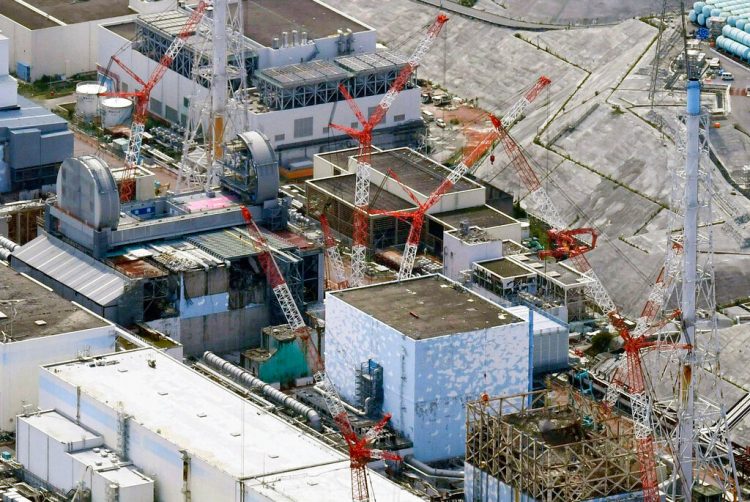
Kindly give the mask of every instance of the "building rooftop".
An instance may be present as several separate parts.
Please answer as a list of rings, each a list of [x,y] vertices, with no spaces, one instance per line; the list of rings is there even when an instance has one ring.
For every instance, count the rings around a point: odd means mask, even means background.
[[[127,40],[134,40],[136,33],[136,27],[135,22],[130,21],[130,22],[106,25],[107,26],[103,26],[110,31],[119,35]]]
[[[528,269],[509,259],[504,258],[492,260],[478,263],[478,265],[488,270],[502,278],[509,278],[513,277],[533,275],[535,273]]]
[[[346,80],[351,74],[332,62],[325,60],[315,60],[308,62],[263,69],[257,72],[256,76],[280,87],[291,88],[325,82]]]
[[[361,75],[376,73],[380,73],[391,70],[398,71],[408,63],[406,57],[399,53],[383,50],[375,53],[351,55],[335,58],[335,62],[340,66],[353,73]]]
[[[67,123],[64,119],[57,115],[22,96],[17,97],[18,108],[14,109],[9,109],[0,111],[0,140],[4,140],[8,130],[25,128],[39,128],[44,132],[51,130],[67,130]]]
[[[339,299],[359,309],[411,338],[418,340],[488,328],[523,321],[504,309],[440,275],[430,275],[404,281],[385,283],[330,293]]]
[[[459,229],[461,221],[467,220],[470,226],[476,226],[484,229],[517,223],[516,220],[501,212],[487,205],[482,206],[434,214],[429,216],[440,221],[455,229]]]
[[[5,340],[9,342],[54,335],[104,326],[108,323],[66,300],[29,278],[16,272],[7,266],[0,264],[0,332],[5,333]]]
[[[88,0],[84,2],[72,2],[68,0],[25,0],[25,3],[46,14],[47,16],[12,0],[5,0],[0,3],[0,14],[32,30],[42,29],[61,25],[53,20],[56,19],[66,24],[72,24],[100,20],[133,14],[128,5],[128,0]]]
[[[509,256],[510,259],[527,267],[544,276],[565,286],[569,286],[584,285],[590,282],[590,280],[566,264],[552,260],[543,260],[533,253],[524,254]]]
[[[450,171],[443,166],[420,154],[407,147],[379,152],[371,153],[371,164],[372,168],[384,174],[391,169],[402,183],[413,191],[428,197],[446,178]],[[481,188],[481,185],[462,177],[448,192],[449,193]]]
[[[240,397],[157,350],[149,348],[102,356],[103,365],[92,365],[90,361],[73,361],[45,366],[45,370],[69,385],[80,387],[81,392],[105,406],[128,414],[143,427],[179,448],[236,478],[257,479],[264,477],[268,481],[266,491],[287,496],[287,500],[346,500],[351,494],[348,458],[264,409]],[[419,501],[382,477],[373,474],[374,490],[382,500]],[[301,498],[290,497],[289,492],[296,493],[294,479],[309,480],[322,470],[326,471],[331,483],[305,483],[305,496]],[[289,486],[269,482],[284,479]],[[247,481],[254,486],[256,481]]]
[[[35,269],[56,281],[72,289],[83,296],[102,306],[106,306],[113,302],[124,293],[125,285],[127,281],[124,276],[116,272],[112,268],[67,244],[47,234],[43,234],[13,252],[12,259],[17,260]]]
[[[309,40],[335,35],[339,29],[344,31],[348,29],[354,32],[370,31],[370,28],[360,23],[340,12],[320,2],[313,0],[280,1],[276,0],[243,0],[244,32],[247,37],[267,47],[271,47],[274,37],[281,38],[282,32],[287,31],[291,35],[292,30],[296,30],[300,33],[307,32]],[[262,22],[257,21],[262,18]]]
[[[350,204],[354,205],[354,199],[356,176],[355,174],[345,174],[331,177],[305,181],[312,186],[339,198]],[[412,209],[416,209],[415,205],[383,189],[373,203],[371,203],[370,209],[382,211],[398,211]],[[372,183],[370,185],[370,194],[371,202],[378,190],[378,186]]]

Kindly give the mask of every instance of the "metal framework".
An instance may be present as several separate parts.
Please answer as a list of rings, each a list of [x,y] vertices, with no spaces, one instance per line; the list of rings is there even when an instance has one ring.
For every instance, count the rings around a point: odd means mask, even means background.
[[[639,492],[641,481],[639,467],[629,428],[608,424],[590,423],[592,415],[585,415],[580,408],[580,399],[571,402],[570,398],[546,389],[538,391],[497,398],[485,396],[481,399],[467,404],[467,428],[466,463],[498,481],[508,485],[520,499],[521,494],[535,500],[576,502]],[[466,488],[473,492],[473,500],[483,500],[482,483]]]

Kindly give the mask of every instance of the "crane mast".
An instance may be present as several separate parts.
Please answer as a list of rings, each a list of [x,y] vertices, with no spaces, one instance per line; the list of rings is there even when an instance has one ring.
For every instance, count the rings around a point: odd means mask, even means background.
[[[124,202],[132,200],[135,195],[135,176],[142,159],[140,154],[148,111],[148,107],[151,91],[159,83],[177,55],[186,43],[187,38],[193,34],[209,5],[208,0],[202,0],[193,11],[160,60],[158,64],[146,82],[141,79],[119,59],[113,56],[111,61],[117,64],[139,83],[142,87],[138,92],[121,92],[103,93],[102,96],[117,96],[135,99],[135,106],[131,126],[129,142],[125,157],[125,168],[120,184],[120,200]]]
[[[416,70],[424,56],[432,46],[448,18],[445,14],[440,13],[419,43],[404,67],[394,81],[369,118],[365,118],[351,95],[343,85],[339,85],[339,89],[360,123],[361,129],[356,129],[331,123],[330,126],[346,133],[360,144],[356,165],[354,228],[353,233],[351,286],[361,286],[364,279],[368,236],[368,223],[370,179],[370,159],[373,129],[381,122],[397,97]]]

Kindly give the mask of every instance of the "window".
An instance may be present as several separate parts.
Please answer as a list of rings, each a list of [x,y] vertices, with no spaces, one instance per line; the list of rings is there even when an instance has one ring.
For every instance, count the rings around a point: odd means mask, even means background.
[[[309,117],[305,118],[297,119],[294,122],[294,138],[298,138],[305,137],[313,135],[313,117]]]
[[[405,120],[405,114],[394,115],[394,122],[400,122]]]
[[[188,97],[184,97],[183,100],[183,107],[185,108],[189,108],[190,104],[190,98]]]
[[[370,119],[375,112],[375,111],[377,108],[377,106],[372,106],[374,107],[368,107],[367,118]]]
[[[325,134],[329,134],[330,130],[330,128],[328,127],[323,127],[322,133]]]
[[[351,128],[356,129],[358,129],[360,124],[356,121],[351,123]]]
[[[162,116],[163,113],[162,108],[162,104],[163,103],[158,100],[152,98],[150,101],[150,107],[149,107],[151,112],[157,115]]]
[[[178,114],[177,110],[171,107],[167,106],[165,108],[165,118],[172,123],[176,123],[178,120]]]
[[[184,127],[188,126],[187,125],[188,117],[186,114],[181,114],[180,117],[180,125]]]
[[[278,134],[274,136],[274,141],[277,142],[284,141],[285,137],[285,134]]]
[[[123,92],[128,92],[128,87],[127,83],[124,83],[124,82],[120,84],[121,90]]]

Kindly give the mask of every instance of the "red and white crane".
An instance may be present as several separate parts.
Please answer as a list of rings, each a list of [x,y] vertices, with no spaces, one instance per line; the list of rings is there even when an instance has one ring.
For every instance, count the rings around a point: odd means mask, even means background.
[[[318,387],[322,390],[326,405],[336,425],[346,442],[350,459],[352,487],[352,501],[357,502],[370,502],[369,478],[366,466],[370,462],[378,459],[396,461],[402,460],[400,456],[388,451],[372,448],[371,445],[385,433],[385,427],[391,416],[387,414],[363,435],[359,436],[354,430],[338,393],[326,375],[322,359],[310,336],[310,329],[306,325],[286,282],[274,258],[268,242],[255,222],[249,209],[243,205],[241,209],[246,225],[248,234],[260,250],[258,259],[274,294],[280,305],[287,322],[303,343],[309,368]]]
[[[412,221],[404,250],[398,276],[398,280],[411,278],[426,213],[432,207],[465,175],[470,172],[475,163],[484,156],[505,129],[494,126],[489,133],[482,138],[474,148],[449,174],[425,201],[420,203],[415,196],[411,195],[418,207],[415,211],[375,212],[379,214],[385,214]],[[505,124],[512,125],[528,106],[551,81],[548,77],[542,76],[536,82],[511,109],[501,120],[491,115],[490,118],[493,124]],[[403,188],[409,193],[408,188]]]
[[[132,200],[135,195],[135,179],[138,166],[141,162],[141,149],[151,91],[159,83],[177,55],[183,47],[187,39],[195,33],[196,28],[210,4],[208,0],[202,0],[195,8],[160,60],[147,81],[145,82],[116,56],[112,56],[111,61],[119,66],[140,85],[142,89],[132,92],[113,92],[103,93],[102,96],[113,96],[131,98],[134,102],[134,110],[132,118],[129,142],[125,157],[125,168],[120,183],[120,201],[125,202]]]
[[[360,124],[361,129],[355,129],[350,127],[334,124],[330,126],[346,133],[359,143],[356,172],[354,224],[352,254],[352,271],[349,283],[354,287],[362,285],[365,272],[366,254],[368,242],[368,218],[370,179],[370,159],[373,129],[382,121],[398,95],[406,85],[437,37],[448,18],[444,13],[439,13],[425,35],[420,41],[415,50],[387,92],[381,100],[370,117],[366,119],[347,89],[341,84],[339,88]]]
[[[567,255],[577,269],[590,279],[587,289],[589,296],[609,319],[623,339],[626,356],[608,395],[616,400],[618,392],[624,387],[631,398],[631,408],[639,462],[641,466],[641,483],[645,502],[659,502],[659,496],[650,399],[647,392],[647,382],[641,355],[641,350],[659,347],[660,343],[647,341],[647,330],[635,335],[631,333],[603,285],[595,274],[584,254],[596,245],[597,232],[592,229],[568,229],[519,145],[505,130],[502,123],[494,122],[505,150],[534,203],[535,215],[552,227],[550,234],[559,250],[572,249]],[[582,243],[575,236],[587,233],[591,238],[591,243]],[[555,250],[543,252],[560,260],[566,258],[564,251],[555,256]],[[651,303],[648,307],[654,314],[660,309],[657,305]],[[659,288],[670,287],[660,283]]]

